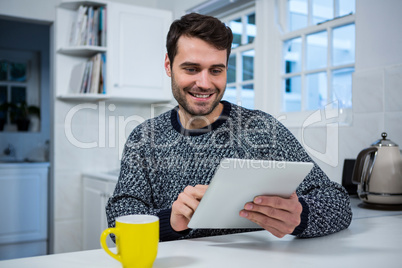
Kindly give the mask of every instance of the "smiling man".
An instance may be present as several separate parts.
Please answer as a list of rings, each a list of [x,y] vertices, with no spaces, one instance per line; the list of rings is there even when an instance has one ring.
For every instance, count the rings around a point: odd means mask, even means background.
[[[349,198],[345,189],[337,183],[331,181],[313,161],[288,129],[270,115],[260,111],[249,110],[222,100],[226,85],[228,62],[233,36],[231,30],[216,18],[192,13],[172,22],[166,41],[167,53],[164,65],[167,75],[171,78],[172,92],[179,105],[174,109],[147,121],[135,128],[127,140],[122,159],[120,175],[113,196],[109,199],[106,209],[109,226],[114,226],[116,217],[131,214],[152,214],[160,217],[160,237],[161,241],[252,231],[256,229],[189,229],[187,225],[204,194],[222,158],[234,158],[310,162],[314,163],[314,167],[290,198],[274,196],[258,196],[239,209],[239,216],[249,219],[277,237],[281,237],[290,234],[300,237],[312,237],[330,234],[348,227],[352,217]],[[222,203],[215,206],[226,206]]]
[[[223,96],[226,86],[227,68],[227,59],[226,50],[220,50],[200,39],[193,37],[181,36],[177,43],[177,53],[172,63],[166,54],[165,67],[167,75],[171,77],[172,83],[172,92],[179,105],[179,114],[180,120],[184,127],[188,129],[198,129],[206,126],[215,121],[219,116],[223,109],[223,104],[220,102]]]

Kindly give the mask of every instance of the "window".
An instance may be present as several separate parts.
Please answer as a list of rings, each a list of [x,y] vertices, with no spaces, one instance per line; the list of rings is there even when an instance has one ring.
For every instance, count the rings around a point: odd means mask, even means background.
[[[11,62],[4,60],[0,60],[0,104],[11,103],[16,105],[26,101],[26,90],[27,68],[27,62]],[[5,118],[6,123],[8,119],[8,114],[4,111],[0,111],[0,117]]]
[[[232,49],[228,64],[228,75],[226,91],[223,99],[233,103],[242,105],[244,107],[252,109],[254,108],[254,67],[255,49],[254,40],[256,36],[256,16],[254,8],[249,8],[222,19],[232,30],[234,38],[233,37]]]
[[[0,130],[3,130],[5,124],[18,124],[17,119],[23,117],[33,109],[32,107],[39,107],[39,87],[38,62],[39,55],[36,52],[12,50],[0,50],[0,120],[1,126]],[[29,111],[25,109],[31,109]]]
[[[352,108],[352,75],[354,71],[355,53],[355,27],[354,22],[355,4],[354,0],[287,0],[287,32],[282,35],[283,48],[282,87],[282,112],[299,112],[319,109],[329,104],[333,104],[334,108]]]

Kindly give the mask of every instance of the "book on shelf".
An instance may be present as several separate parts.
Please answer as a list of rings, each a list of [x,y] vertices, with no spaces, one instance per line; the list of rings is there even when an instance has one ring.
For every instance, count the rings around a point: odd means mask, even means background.
[[[88,19],[86,31],[86,40],[84,44],[85,45],[93,45],[92,42],[93,23],[94,21],[94,10],[92,6],[91,5],[88,9]]]
[[[93,57],[93,66],[91,80],[91,86],[89,89],[89,93],[97,93],[99,92],[99,88],[101,71],[101,54],[99,53]]]
[[[106,57],[105,53],[98,53],[92,57],[85,62],[80,63],[74,66],[71,73],[70,78],[68,93],[73,94],[78,94],[76,93],[85,94],[89,93],[96,94],[106,94]]]
[[[82,24],[81,22],[78,26],[80,27],[77,29],[78,36],[77,34],[77,39],[75,39],[75,43],[71,44],[71,46],[77,46],[84,42],[83,40],[85,40],[86,36],[86,30],[85,30],[87,23],[88,18],[87,15],[84,15],[82,19]]]
[[[84,89],[84,93],[90,93],[90,91],[92,80],[93,72],[94,58],[91,58],[88,62],[89,66],[89,70],[86,78],[87,82],[86,80],[86,87]]]
[[[102,53],[101,56],[101,75],[100,77],[101,81],[99,85],[99,90],[98,92],[102,94],[106,94],[106,57],[105,53]]]
[[[81,43],[82,35],[82,28],[86,28],[87,20],[87,16],[86,14],[88,7],[82,5],[81,4],[76,12],[75,20],[72,25],[71,30],[70,38],[69,43],[70,41],[70,46],[75,46]]]
[[[85,70],[81,84],[79,93],[87,93],[88,84],[89,80],[88,78],[91,74],[91,61],[87,61],[86,64]]]
[[[76,12],[75,19],[72,24],[69,42],[69,46],[106,46],[106,7],[104,6],[97,7],[80,5]]]
[[[100,16],[99,20],[99,24],[98,35],[99,41],[101,46],[106,46],[106,8],[102,7],[100,7],[100,9],[99,16]]]
[[[71,93],[76,93],[78,88],[79,89],[80,89],[85,75],[86,69],[86,62],[82,62],[74,66],[71,73],[68,92]]]

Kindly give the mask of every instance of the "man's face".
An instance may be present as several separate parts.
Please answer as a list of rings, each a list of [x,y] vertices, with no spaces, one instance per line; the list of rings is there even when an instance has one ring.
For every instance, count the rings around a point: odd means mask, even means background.
[[[227,57],[226,50],[219,50],[199,38],[195,38],[183,36],[178,39],[178,48],[171,70],[169,58],[166,56],[165,62],[165,68],[167,73],[172,79],[172,88],[173,94],[178,103],[180,108],[189,115],[194,116],[202,116],[213,115],[225,91],[227,75]]]

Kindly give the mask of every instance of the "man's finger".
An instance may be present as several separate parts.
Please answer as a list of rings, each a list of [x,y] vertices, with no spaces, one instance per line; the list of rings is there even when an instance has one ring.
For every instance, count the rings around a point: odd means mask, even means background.
[[[288,211],[293,211],[299,203],[297,195],[294,193],[288,198],[284,198],[276,196],[259,196],[255,197],[253,201],[256,205],[272,207],[273,208],[280,209]]]

